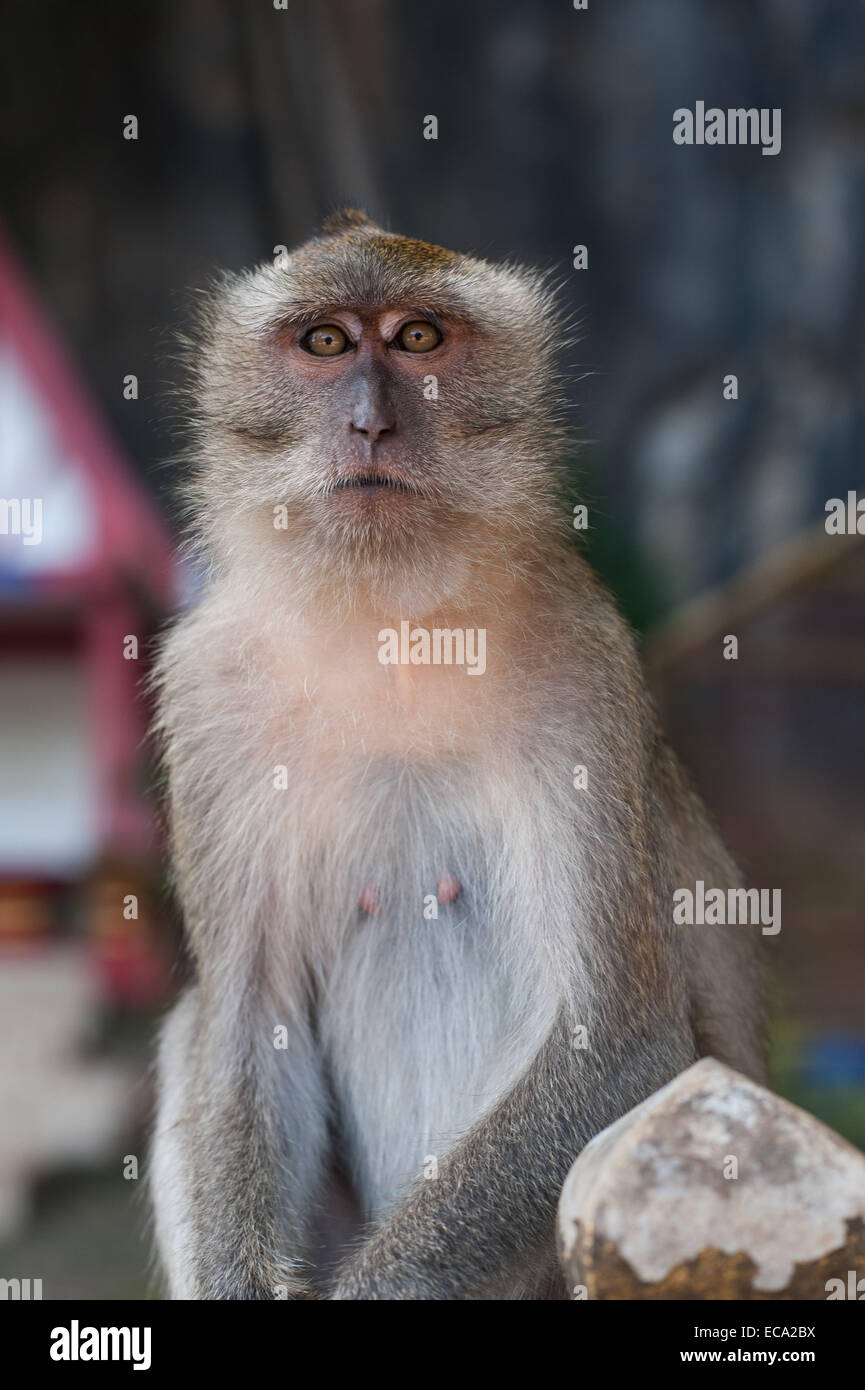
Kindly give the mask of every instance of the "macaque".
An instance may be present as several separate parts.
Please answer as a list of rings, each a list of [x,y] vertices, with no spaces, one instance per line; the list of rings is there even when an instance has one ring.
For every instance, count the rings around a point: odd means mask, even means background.
[[[675,926],[672,895],[678,886],[737,886],[740,876],[662,737],[628,628],[575,545],[561,497],[564,397],[556,362],[568,328],[545,276],[388,233],[351,209],[335,216],[285,264],[224,278],[205,304],[192,361],[191,533],[209,569],[205,596],[169,632],[159,662],[159,732],[168,776],[173,864],[196,976],[163,1028],[152,1177],[158,1246],[174,1299],[492,1300],[564,1298],[553,1224],[561,1185],[580,1148],[605,1127],[706,1053],[758,1079],[764,1066],[761,990],[754,928]],[[484,633],[484,670],[468,664]]]

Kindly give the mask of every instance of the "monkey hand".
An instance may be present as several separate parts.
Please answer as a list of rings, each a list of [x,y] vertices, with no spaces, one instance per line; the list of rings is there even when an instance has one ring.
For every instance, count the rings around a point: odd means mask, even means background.
[[[260,1263],[244,1262],[239,1266],[202,1271],[198,1283],[197,1298],[209,1301],[305,1301],[318,1299],[320,1295],[306,1280],[302,1269],[295,1264],[275,1259]]]
[[[407,1253],[403,1234],[396,1218],[395,1222],[387,1222],[341,1265],[327,1296],[330,1301],[415,1301],[439,1300],[453,1296],[424,1266],[423,1261],[414,1260]]]

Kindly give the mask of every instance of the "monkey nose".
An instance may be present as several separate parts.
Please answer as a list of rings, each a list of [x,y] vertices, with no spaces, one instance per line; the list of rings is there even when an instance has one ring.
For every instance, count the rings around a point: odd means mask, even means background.
[[[396,422],[391,413],[384,410],[371,411],[367,410],[356,411],[349,423],[349,429],[360,434],[372,443],[376,442],[381,436],[394,430]]]

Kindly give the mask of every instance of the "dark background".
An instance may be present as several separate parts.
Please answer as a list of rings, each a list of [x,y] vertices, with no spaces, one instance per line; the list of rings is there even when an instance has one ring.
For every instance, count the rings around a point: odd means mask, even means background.
[[[165,427],[165,354],[185,313],[183,295],[221,266],[246,266],[306,237],[334,206],[356,202],[391,228],[485,255],[523,257],[561,270],[568,307],[581,311],[585,336],[572,361],[579,433],[588,442],[596,496],[647,553],[664,604],[722,578],[822,511],[824,498],[854,486],[861,475],[865,301],[865,9],[853,0],[624,0],[575,11],[567,0],[407,4],[382,0],[289,0],[284,12],[265,0],[186,0],[87,4],[7,7],[0,77],[4,98],[3,207],[10,230],[133,460],[161,487],[171,481],[158,467],[172,446]],[[709,105],[782,107],[782,153],[764,158],[757,147],[681,147],[672,142],[672,111],[699,98]],[[716,387],[727,371],[740,378],[740,401],[731,409]],[[140,377],[141,400],[124,402],[120,382],[127,371]],[[589,246],[589,270],[571,270],[571,247]],[[439,140],[422,139],[423,116],[438,115]],[[126,113],[139,119],[138,141],[121,137]]]
[[[244,267],[304,238],[339,204],[359,204],[389,228],[490,257],[519,257],[557,270],[565,308],[580,315],[584,339],[569,355],[575,428],[574,485],[591,509],[590,552],[640,633],[670,731],[753,883],[784,891],[784,929],[769,945],[774,977],[774,1084],[865,1146],[863,719],[865,715],[865,566],[859,541],[825,540],[825,501],[863,485],[863,373],[865,369],[865,7],[853,0],[595,0],[580,12],[568,0],[408,3],[389,0],[246,0],[102,1],[83,7],[52,3],[4,8],[1,66],[2,214],[10,237],[127,455],[171,518],[175,441],[171,423],[172,341],[187,320],[187,293],[221,267]],[[672,138],[674,109],[705,105],[782,108],[782,152],[766,158],[757,147],[677,147]],[[85,1202],[90,1227],[121,1230],[103,1266],[71,1222],[84,1275],[65,1274],[70,1288],[111,1296],[113,1262],[122,1259],[135,1288],[142,1249],[125,1235],[127,1196],[114,1185]],[[46,1194],[31,1238],[50,1261],[82,1194]],[[740,661],[722,661],[721,638],[739,635]],[[589,269],[573,270],[572,247],[588,246]],[[725,374],[738,375],[739,400],[722,398]],[[123,400],[126,374],[139,376],[140,399]],[[139,139],[123,139],[124,116],[138,117]],[[438,140],[422,138],[426,115],[438,116]]]

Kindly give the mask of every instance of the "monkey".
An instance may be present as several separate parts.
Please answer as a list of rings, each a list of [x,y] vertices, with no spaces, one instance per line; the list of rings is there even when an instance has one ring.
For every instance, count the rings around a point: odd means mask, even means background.
[[[223,276],[202,306],[190,362],[191,471],[185,484],[191,541],[208,567],[204,594],[163,639],[155,680],[174,872],[194,969],[192,981],[167,1018],[160,1041],[151,1181],[157,1244],[172,1299],[543,1300],[567,1297],[556,1260],[555,1207],[568,1170],[588,1140],[705,1054],[761,1079],[765,1039],[759,954],[752,929],[675,926],[672,905],[676,885],[738,886],[739,872],[662,734],[631,631],[562,522],[562,469],[569,438],[561,354],[570,330],[549,275],[511,262],[496,264],[387,231],[351,208],[333,216],[281,264]],[[460,663],[454,635],[485,632],[484,671]],[[388,633],[408,633],[408,659],[382,660]]]

